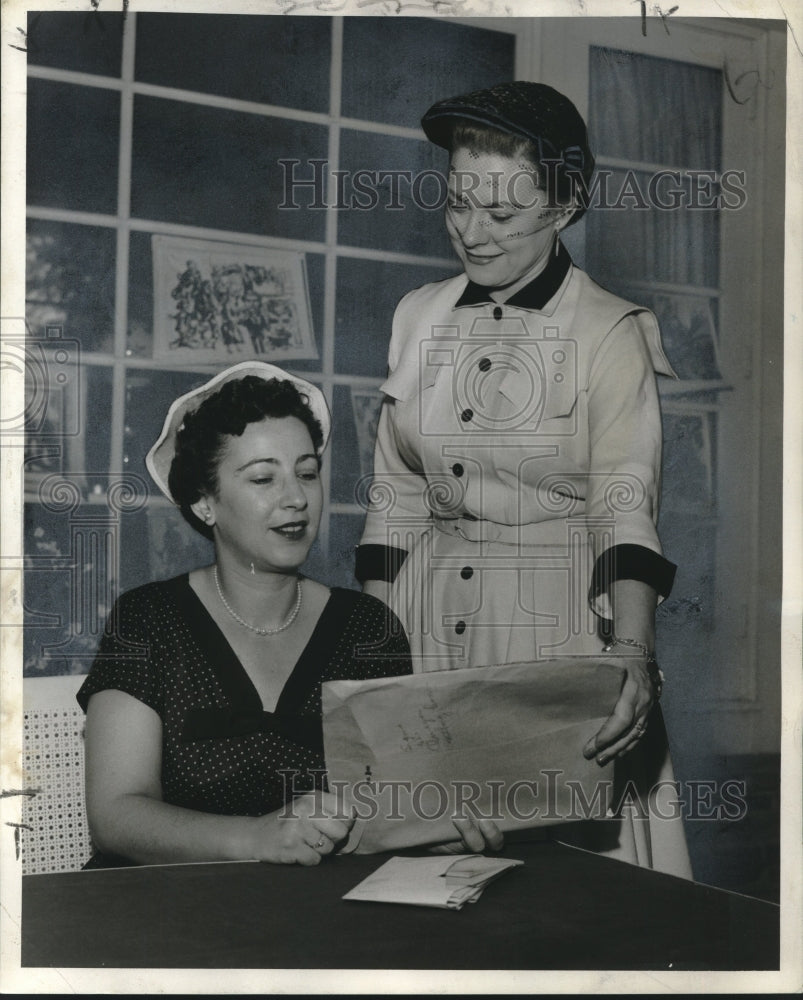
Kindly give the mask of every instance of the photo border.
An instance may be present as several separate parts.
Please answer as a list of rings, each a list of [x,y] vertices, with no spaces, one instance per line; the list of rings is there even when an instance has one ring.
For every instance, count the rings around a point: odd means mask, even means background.
[[[799,990],[803,972],[801,922],[801,670],[801,454],[803,343],[800,328],[803,306],[799,268],[801,256],[801,178],[798,172],[803,85],[803,14],[765,0],[732,11],[716,0],[701,0],[695,6],[694,17],[739,17],[745,12],[767,18],[788,18],[785,277],[783,662],[782,792],[781,971],[777,973],[635,972],[574,973],[473,971],[464,974],[330,970],[315,974],[292,970],[185,972],[179,970],[19,969],[20,887],[11,836],[0,839],[0,862],[4,872],[0,918],[2,986],[3,992],[215,992],[382,992],[505,993],[529,991],[570,992],[778,992]],[[26,11],[48,9],[88,11],[100,7],[100,0],[31,3],[9,0],[2,8],[2,128],[2,340],[18,336],[24,308],[24,262],[18,249],[25,226],[24,172],[25,100],[24,28]],[[2,440],[3,509],[0,530],[2,625],[0,632],[0,692],[3,714],[2,788],[9,791],[22,786],[18,739],[21,715],[22,532],[21,441],[12,434]],[[659,30],[668,16],[682,17],[676,7],[664,13],[658,5],[588,0],[501,4],[501,0],[431,0],[426,4],[319,0],[224,3],[216,0],[200,7],[204,13],[307,13],[311,16],[366,14],[497,17],[627,16],[646,19]],[[2,415],[4,420],[25,409],[21,370],[2,369]],[[128,10],[192,12],[198,5],[192,1],[152,4],[126,0]],[[19,822],[19,797],[11,793],[0,799],[0,829]],[[104,10],[121,10],[120,3],[104,5]]]

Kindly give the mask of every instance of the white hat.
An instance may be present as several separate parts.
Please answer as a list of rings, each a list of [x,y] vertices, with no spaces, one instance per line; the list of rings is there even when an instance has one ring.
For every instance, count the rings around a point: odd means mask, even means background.
[[[323,440],[320,451],[325,449],[330,434],[331,418],[328,406],[321,390],[305,380],[288,374],[277,366],[262,361],[247,361],[235,365],[218,374],[201,386],[178,398],[170,406],[160,436],[146,456],[146,466],[152,478],[164,495],[175,503],[168,486],[168,478],[176,447],[176,435],[181,428],[186,414],[195,410],[225,383],[252,375],[267,381],[274,379],[291,382],[302,395],[322,428]]]

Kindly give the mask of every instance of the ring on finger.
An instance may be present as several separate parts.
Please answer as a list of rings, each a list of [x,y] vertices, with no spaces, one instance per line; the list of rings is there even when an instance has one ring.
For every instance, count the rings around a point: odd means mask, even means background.
[[[640,738],[646,733],[647,727],[645,723],[639,721],[634,728],[633,732],[636,737]]]
[[[326,838],[322,837],[313,845],[314,849],[319,850],[325,845],[325,839]]]

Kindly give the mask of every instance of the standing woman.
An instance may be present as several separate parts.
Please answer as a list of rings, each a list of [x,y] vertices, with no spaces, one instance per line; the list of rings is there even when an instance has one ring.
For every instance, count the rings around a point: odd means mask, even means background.
[[[414,290],[403,298],[395,313],[366,525],[357,556],[357,574],[367,592],[382,598],[405,623],[417,672],[601,654],[625,668],[626,680],[614,712],[582,752],[603,764],[617,756],[617,778],[634,778],[641,797],[634,813],[607,821],[577,824],[577,842],[627,860],[688,876],[689,864],[677,802],[662,802],[662,812],[675,809],[674,819],[659,822],[646,806],[650,787],[673,778],[658,703],[662,680],[654,656],[656,603],[670,593],[675,567],[664,558],[656,531],[661,455],[661,425],[655,373],[672,376],[653,314],[600,288],[572,262],[560,239],[561,230],[584,215],[594,163],[584,121],[568,98],[542,83],[516,82],[436,103],[421,120],[428,138],[450,152],[446,228],[465,274]]]

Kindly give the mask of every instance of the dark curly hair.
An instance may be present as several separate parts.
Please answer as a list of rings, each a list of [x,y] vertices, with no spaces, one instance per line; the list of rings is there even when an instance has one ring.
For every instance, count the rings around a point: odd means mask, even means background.
[[[320,465],[320,454],[323,444],[323,432],[305,397],[292,382],[273,378],[268,380],[250,375],[225,383],[217,392],[210,396],[194,411],[187,414],[176,436],[176,451],[170,467],[168,482],[170,492],[187,522],[207,538],[213,538],[212,529],[192,513],[191,506],[206,495],[216,496],[218,491],[218,468],[227,437],[242,435],[247,425],[269,418],[296,417],[307,427]]]

